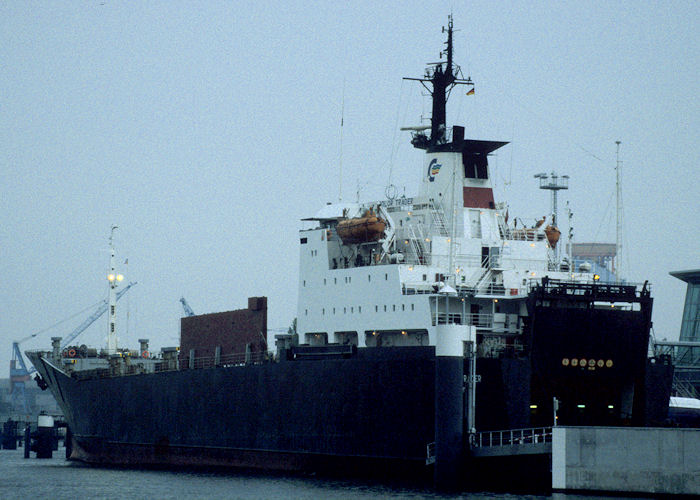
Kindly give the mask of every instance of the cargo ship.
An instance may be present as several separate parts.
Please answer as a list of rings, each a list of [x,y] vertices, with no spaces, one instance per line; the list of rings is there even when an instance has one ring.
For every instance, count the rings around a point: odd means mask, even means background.
[[[672,366],[647,356],[653,299],[650,284],[604,283],[584,265],[577,269],[560,253],[556,212],[529,224],[511,214],[507,203],[495,201],[489,157],[507,142],[466,138],[464,126],[446,127],[446,102],[451,90],[459,88],[473,94],[473,83],[453,60],[453,20],[446,26],[445,60],[430,64],[423,77],[407,79],[421,83],[432,97],[431,125],[411,127],[411,144],[423,155],[420,184],[414,197],[397,196],[388,188],[386,200],[328,204],[308,219],[299,234],[300,265],[296,327],[276,337],[274,349],[267,342],[267,298],[253,296],[244,309],[181,318],[181,345],[151,352],[146,338],[136,350],[117,346],[115,327],[115,291],[119,284],[112,252],[108,346],[100,350],[62,344],[56,337],[51,350],[26,352],[39,373],[39,384],[51,390],[63,411],[72,437],[72,458],[91,463],[143,466],[186,465],[239,467],[294,471],[397,471],[452,479],[463,474],[471,436],[479,431],[553,425],[553,419],[568,425],[651,425],[665,419],[670,393]]]

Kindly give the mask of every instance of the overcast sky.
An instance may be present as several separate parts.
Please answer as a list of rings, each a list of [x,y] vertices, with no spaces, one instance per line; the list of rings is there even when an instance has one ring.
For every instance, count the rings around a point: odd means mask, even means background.
[[[586,1],[535,2],[531,1],[176,2],[102,2],[1,2],[0,7],[0,165],[2,221],[0,225],[0,370],[7,370],[12,341],[39,332],[64,319],[74,317],[22,344],[22,349],[48,347],[51,335],[67,336],[106,296],[109,226],[118,224],[115,240],[121,272],[138,284],[121,300],[121,344],[136,345],[136,338],[150,337],[154,349],[179,343],[180,296],[185,296],[197,314],[245,307],[247,296],[268,295],[270,327],[286,327],[296,315],[299,220],[338,198],[341,106],[344,98],[342,157],[342,198],[382,199],[386,184],[393,183],[409,196],[416,192],[423,157],[397,128],[429,118],[430,105],[417,83],[402,81],[403,76],[422,76],[426,63],[437,60],[445,36],[440,31],[452,10],[456,29],[455,60],[477,85],[474,97],[455,90],[448,106],[448,124],[464,124],[469,138],[512,141],[492,158],[498,199],[510,202],[510,214],[531,220],[549,211],[549,193],[539,190],[533,174],[553,171],[571,176],[569,191],[562,192],[559,206],[571,201],[577,242],[615,242],[615,140],[621,141],[624,212],[623,271],[629,280],[653,283],[655,336],[677,339],[686,285],[668,275],[669,271],[700,268],[698,71],[700,2]],[[104,316],[79,338],[80,344],[103,345],[108,326]]]

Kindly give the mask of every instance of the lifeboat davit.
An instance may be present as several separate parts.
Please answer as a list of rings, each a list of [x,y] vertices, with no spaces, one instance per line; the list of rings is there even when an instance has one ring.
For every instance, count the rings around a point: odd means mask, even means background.
[[[559,240],[561,232],[555,226],[547,225],[544,231],[551,248],[555,248]]]
[[[352,218],[340,221],[337,226],[337,233],[344,244],[353,244],[378,241],[383,235],[386,225],[386,221],[376,215],[372,209],[368,209],[362,217]]]

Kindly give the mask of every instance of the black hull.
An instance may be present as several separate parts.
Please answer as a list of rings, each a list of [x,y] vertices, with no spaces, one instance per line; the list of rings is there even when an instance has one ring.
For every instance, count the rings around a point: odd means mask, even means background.
[[[433,348],[390,348],[361,351],[351,359],[271,363],[260,365],[180,371],[78,381],[41,361],[39,370],[50,385],[69,422],[76,443],[72,457],[89,462],[117,464],[184,465],[221,465],[284,470],[312,470],[329,460],[374,461],[389,464],[425,463],[427,444],[434,441],[434,392],[435,360]]]
[[[306,359],[112,377],[73,377],[54,366],[47,356],[27,353],[63,409],[74,440],[72,458],[91,463],[133,466],[220,466],[271,470],[340,473],[344,475],[397,471],[409,477],[430,476],[432,468],[426,465],[429,445],[444,459],[435,470],[457,475],[454,470],[468,453],[464,441],[469,432],[466,421],[468,402],[460,386],[463,374],[469,374],[468,359],[436,357],[434,347],[379,347],[352,350],[333,358],[325,350],[309,356],[313,348],[306,348]],[[628,300],[640,304],[629,310],[602,309],[593,305],[601,298],[568,293],[550,285],[531,294],[524,352],[503,352],[501,357],[477,359],[476,422],[477,431],[550,426],[553,418],[552,397],[558,398],[560,425],[648,425],[661,423],[666,418],[673,368],[663,362],[651,363],[646,357],[651,311],[651,297],[625,292],[622,298],[610,293],[606,298]],[[595,360],[595,365],[575,366],[563,359]]]
[[[165,444],[109,442],[99,438],[73,437],[72,450],[68,459],[98,466],[136,468],[177,469],[181,468],[214,470],[237,469],[253,471],[266,471],[290,473],[317,473],[327,476],[350,477],[411,478],[419,482],[428,482],[432,480],[432,468],[426,467],[424,460],[330,455],[296,452],[261,450],[250,450],[195,446],[181,446]]]

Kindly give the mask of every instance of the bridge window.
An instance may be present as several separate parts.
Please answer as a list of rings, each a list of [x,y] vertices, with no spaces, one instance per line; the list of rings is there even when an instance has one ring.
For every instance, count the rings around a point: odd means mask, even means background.
[[[488,179],[487,166],[487,154],[473,153],[472,154],[463,154],[463,161],[465,173],[465,177],[469,179]]]

